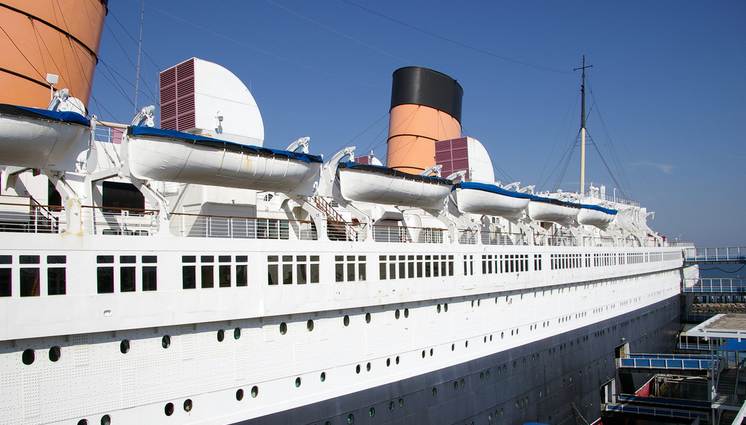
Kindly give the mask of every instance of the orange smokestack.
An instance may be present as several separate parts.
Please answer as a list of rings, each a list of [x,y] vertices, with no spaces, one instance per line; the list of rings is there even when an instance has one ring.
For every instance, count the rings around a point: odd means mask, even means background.
[[[107,13],[107,0],[64,1],[56,0],[7,0],[0,3],[0,20],[3,30],[0,35],[0,102],[33,107],[45,108],[50,102],[50,87],[46,80],[47,73],[60,76],[55,89],[68,88],[71,95],[80,99],[87,105],[90,94],[104,19]]]
[[[435,165],[435,141],[454,139],[461,137],[461,109],[463,90],[459,83],[447,75],[430,69],[419,67],[405,67],[396,70],[393,75],[387,158],[387,166],[407,173],[418,174]]]

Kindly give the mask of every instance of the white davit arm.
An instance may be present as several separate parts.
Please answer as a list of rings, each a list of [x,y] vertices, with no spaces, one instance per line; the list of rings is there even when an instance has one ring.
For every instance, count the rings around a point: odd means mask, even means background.
[[[433,173],[440,178],[441,174],[442,165],[438,164],[435,165],[423,171],[420,175],[423,176],[428,176],[432,173]]]
[[[155,108],[153,105],[149,105],[142,108],[135,116],[132,120],[131,123],[132,126],[139,126],[154,127],[154,114]]]
[[[296,140],[289,145],[286,149],[288,151],[295,152],[299,151],[306,154],[309,153],[309,149],[310,137],[301,137]]]

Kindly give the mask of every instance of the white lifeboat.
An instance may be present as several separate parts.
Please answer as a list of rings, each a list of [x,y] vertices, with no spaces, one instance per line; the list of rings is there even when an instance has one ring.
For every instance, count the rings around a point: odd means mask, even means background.
[[[317,181],[322,161],[321,157],[308,154],[241,144],[188,133],[140,126],[130,126],[127,131],[128,157],[130,172],[137,178],[154,180],[230,187],[288,193],[296,193],[308,183]]]
[[[341,162],[338,166],[338,172],[341,195],[346,199],[352,201],[415,207],[426,209],[441,209],[451,189],[452,181],[440,177],[415,175],[402,172],[383,166],[360,164],[353,162]]]
[[[581,204],[577,219],[580,224],[593,226],[601,228],[607,227],[614,219],[618,212],[617,210],[605,208],[597,205],[585,204]]]
[[[493,216],[512,217],[521,215],[528,205],[532,195],[525,193],[508,190],[493,184],[488,184],[473,182],[462,182],[457,184],[453,187],[453,191],[456,195],[457,203],[460,212]]]
[[[577,218],[580,208],[580,204],[564,201],[557,199],[533,195],[529,203],[528,208],[529,217],[535,221],[540,221],[551,222],[566,225],[572,222]]]
[[[6,104],[0,104],[0,162],[4,165],[63,171],[70,171],[75,169],[75,163],[79,153],[86,149],[90,140],[90,121],[83,115],[73,112],[63,112]]]

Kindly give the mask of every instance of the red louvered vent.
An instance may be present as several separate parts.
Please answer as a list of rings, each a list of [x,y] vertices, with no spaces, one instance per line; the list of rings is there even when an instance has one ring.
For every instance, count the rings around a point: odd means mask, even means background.
[[[194,129],[195,125],[195,103],[194,94],[195,90],[194,77],[194,60],[192,59],[160,72],[161,120],[161,128],[173,130],[184,131]]]
[[[469,172],[468,150],[466,137],[457,139],[445,140],[435,142],[435,152],[436,164],[442,165],[441,175],[446,177],[455,172],[462,171],[466,171],[466,179],[470,179]]]

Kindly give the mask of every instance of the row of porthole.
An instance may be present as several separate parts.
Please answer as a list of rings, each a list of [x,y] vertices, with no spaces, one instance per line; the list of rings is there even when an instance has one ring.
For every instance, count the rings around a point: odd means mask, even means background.
[[[166,416],[170,416],[173,415],[175,408],[173,403],[172,402],[168,402],[164,407],[164,412]],[[183,403],[183,408],[185,412],[189,412],[191,411],[193,407],[193,403],[191,399],[186,399]]]
[[[244,397],[244,390],[242,389],[237,389],[235,395],[237,401],[241,401]],[[259,394],[259,390],[258,386],[253,386],[250,391],[250,394],[252,398],[256,398]]]
[[[22,352],[22,362],[26,365],[30,365],[34,363],[35,359],[35,350],[31,349],[27,349]],[[58,346],[53,346],[49,348],[48,357],[51,362],[56,362],[60,359],[61,355],[61,348]]]
[[[106,414],[101,417],[100,422],[101,425],[110,425],[111,423],[111,419],[110,415]],[[88,420],[86,419],[80,419],[77,423],[77,425],[88,425]]]

